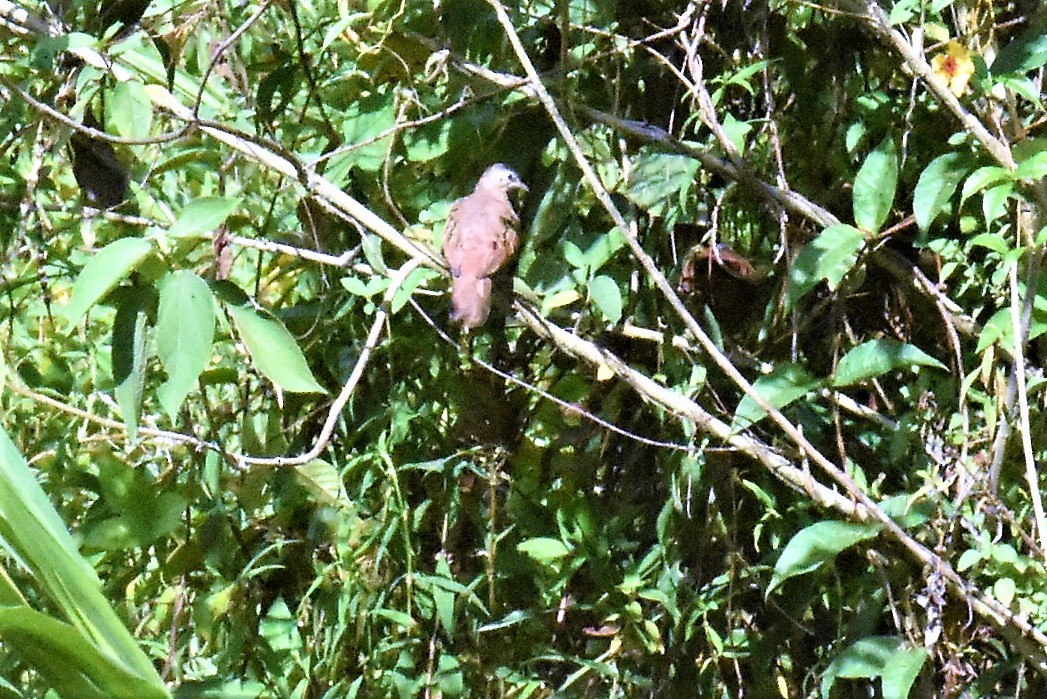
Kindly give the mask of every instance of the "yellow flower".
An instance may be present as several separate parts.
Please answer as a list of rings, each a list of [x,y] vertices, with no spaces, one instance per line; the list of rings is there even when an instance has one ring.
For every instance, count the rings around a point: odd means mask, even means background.
[[[951,41],[947,44],[945,52],[937,55],[932,59],[931,64],[932,69],[936,75],[946,82],[955,96],[960,97],[964,92],[969,81],[975,70],[974,63],[967,48],[955,41]]]

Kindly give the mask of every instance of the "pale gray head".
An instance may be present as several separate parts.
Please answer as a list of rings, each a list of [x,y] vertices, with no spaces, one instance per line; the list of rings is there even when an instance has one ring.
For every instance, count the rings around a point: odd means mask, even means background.
[[[517,189],[528,191],[528,187],[524,184],[516,172],[503,163],[495,163],[487,168],[481,177],[476,188],[491,188],[506,192]]]

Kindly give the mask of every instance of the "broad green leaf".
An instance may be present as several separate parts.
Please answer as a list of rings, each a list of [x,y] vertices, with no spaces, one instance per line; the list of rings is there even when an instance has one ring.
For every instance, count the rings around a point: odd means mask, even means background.
[[[148,96],[142,83],[134,80],[118,83],[113,90],[110,102],[107,105],[110,121],[122,137],[140,139],[149,137],[152,117],[152,103]]]
[[[131,440],[136,439],[145,381],[146,366],[148,357],[147,340],[147,323],[149,312],[155,303],[155,297],[152,289],[135,286],[123,291],[113,326],[112,361],[115,396]]]
[[[788,579],[811,572],[834,560],[839,553],[859,542],[875,537],[880,529],[880,525],[832,521],[824,521],[810,525],[792,537],[783,550],[776,564],[772,578],[766,594],[770,595],[775,589]]]
[[[825,229],[802,249],[790,269],[786,300],[786,306],[790,307],[801,297],[824,279],[834,291],[846,274],[854,267],[859,253],[864,243],[864,234],[855,227],[844,224],[836,224]]]
[[[1016,584],[1013,578],[1008,577],[1004,577],[997,580],[993,586],[993,595],[999,602],[1005,606],[1010,606],[1014,599],[1016,591]]]
[[[346,186],[349,181],[349,171],[354,168],[366,173],[377,173],[382,167],[389,153],[389,144],[396,126],[396,108],[391,90],[382,90],[367,96],[363,96],[350,102],[339,116],[345,148],[339,149],[339,154],[329,160],[325,173],[326,177],[337,186]]]
[[[1032,27],[1023,32],[1018,38],[1011,41],[1002,47],[996,60],[991,67],[994,75],[1012,74],[1024,74],[1041,67],[1047,64],[1047,32],[1043,31],[1042,23],[1034,23]]]
[[[833,386],[850,386],[881,375],[896,369],[909,368],[915,365],[929,366],[941,369],[946,369],[945,365],[916,347],[896,340],[884,338],[868,341],[852,349],[840,360],[833,378]]]
[[[908,699],[913,684],[928,656],[924,648],[910,648],[903,639],[889,636],[873,636],[857,640],[837,656],[826,670],[821,686],[822,699],[829,699],[832,688],[837,678],[858,679],[881,679],[882,696],[886,699]]]
[[[168,377],[157,391],[158,399],[169,416],[174,420],[185,398],[206,366],[210,357],[216,321],[213,294],[205,281],[189,270],[180,270],[167,275],[160,284],[156,332],[156,349]]]
[[[215,197],[200,197],[189,202],[182,210],[169,232],[171,236],[178,237],[201,236],[218,228],[240,204],[240,198],[217,196]]]
[[[889,215],[895,196],[898,174],[898,159],[893,137],[889,134],[866,158],[855,179],[852,198],[854,219],[858,228],[870,233],[878,232]]]
[[[650,210],[654,215],[664,215],[669,207],[677,203],[682,193],[694,186],[696,176],[700,165],[699,161],[687,156],[672,154],[647,152],[638,156],[633,168],[630,172],[625,195],[639,207]]]
[[[947,207],[960,181],[964,179],[969,171],[969,158],[963,153],[947,153],[934,159],[921,174],[913,194],[913,207],[916,221],[921,231],[926,231],[934,221]]]
[[[318,459],[296,467],[295,470],[299,480],[306,489],[312,492],[319,501],[325,504],[337,504],[345,501],[345,495],[340,474],[332,465],[325,461]]]
[[[622,316],[623,306],[622,296],[617,284],[612,278],[605,275],[598,275],[589,284],[589,292],[590,296],[608,322],[613,325],[619,322]]]
[[[419,128],[404,131],[403,137],[407,158],[410,162],[427,162],[442,157],[448,150],[453,121],[449,119],[443,119],[433,124],[425,125]]]
[[[919,9],[919,4],[918,0],[899,0],[892,5],[889,17],[889,22],[891,26],[895,26],[909,22]]]
[[[737,120],[732,114],[728,113],[723,118],[722,125],[724,132],[728,139],[739,152],[746,152],[746,137],[753,131],[753,127],[749,122]]]
[[[1009,201],[1015,193],[1015,187],[1013,183],[1009,182],[988,189],[983,196],[982,205],[984,219],[987,227],[993,222],[1007,214],[1008,204]]]
[[[800,364],[784,363],[774,368],[770,374],[758,378],[753,385],[755,390],[773,407],[780,409],[818,388],[820,381],[809,374]],[[731,425],[732,433],[748,428],[767,415],[766,411],[749,395],[744,395],[738,406]]]
[[[74,325],[88,310],[128,276],[153,250],[153,243],[137,238],[123,238],[108,245],[93,256],[78,276],[73,288],[70,302],[66,307],[63,314],[70,325]]]
[[[1039,180],[1047,176],[1047,151],[1041,151],[1020,163],[1014,172],[1014,178],[1029,181],[1034,181]]]
[[[1012,249],[1010,239],[998,234],[983,233],[972,238],[969,243],[970,247],[984,247],[993,251],[1002,256]]]
[[[326,393],[325,389],[316,382],[301,350],[290,333],[278,319],[255,310],[249,303],[241,305],[229,303],[227,307],[256,368],[267,378],[282,389],[294,393]]]
[[[542,563],[547,563],[563,558],[569,554],[571,549],[559,539],[548,537],[537,537],[520,542],[517,546],[517,550]]]

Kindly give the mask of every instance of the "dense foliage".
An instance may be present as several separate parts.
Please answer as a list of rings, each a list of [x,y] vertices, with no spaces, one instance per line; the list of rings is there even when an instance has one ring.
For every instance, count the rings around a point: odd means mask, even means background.
[[[1047,688],[1047,520],[1040,498],[1044,455],[1047,198],[1042,75],[1047,61],[1047,14],[1036,0],[840,0],[836,2],[541,0],[503,6],[495,0],[265,2],[0,0],[0,236],[5,247],[0,324],[4,360],[0,462],[0,536],[7,552],[0,590],[0,695],[88,697],[657,696],[1040,696]],[[493,161],[511,165],[531,188],[520,204],[524,240],[514,267],[496,281],[496,308],[485,326],[463,337],[448,321],[448,274],[439,251],[448,209]]]

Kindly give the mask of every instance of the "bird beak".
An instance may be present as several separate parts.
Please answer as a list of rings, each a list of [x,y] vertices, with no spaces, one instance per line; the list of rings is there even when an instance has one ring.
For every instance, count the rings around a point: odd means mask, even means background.
[[[517,179],[510,185],[510,189],[519,189],[526,193],[529,189],[521,180]]]

